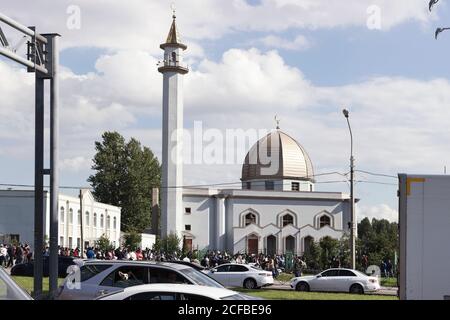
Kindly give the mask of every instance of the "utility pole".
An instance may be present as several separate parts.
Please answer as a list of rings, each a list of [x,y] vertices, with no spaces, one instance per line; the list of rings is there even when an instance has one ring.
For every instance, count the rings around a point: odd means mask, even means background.
[[[355,167],[354,162],[355,160],[353,154],[353,137],[351,128],[349,120],[349,111],[344,108],[343,113],[347,121],[351,139],[351,145],[350,168],[350,208],[351,212],[350,233],[350,243],[351,257],[352,269],[356,269],[356,229],[355,208],[354,185],[354,169]]]
[[[84,258],[84,245],[83,226],[83,191],[81,188],[79,193],[80,205],[80,257],[83,258]]]

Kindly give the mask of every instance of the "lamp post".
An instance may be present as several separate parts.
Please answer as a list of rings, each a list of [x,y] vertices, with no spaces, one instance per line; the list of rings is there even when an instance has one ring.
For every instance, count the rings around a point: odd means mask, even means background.
[[[354,185],[354,167],[353,144],[353,136],[349,120],[349,111],[344,108],[343,113],[347,121],[348,126],[350,134],[351,142],[350,170],[350,207],[351,211],[350,234],[350,245],[352,265],[352,269],[356,269],[356,260],[355,249],[356,245],[355,236],[356,227],[355,222],[356,221],[355,216],[355,208]]]

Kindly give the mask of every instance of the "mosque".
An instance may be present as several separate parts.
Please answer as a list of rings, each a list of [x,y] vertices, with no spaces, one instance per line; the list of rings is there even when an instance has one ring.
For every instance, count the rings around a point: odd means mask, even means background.
[[[189,71],[183,63],[183,51],[188,48],[180,39],[174,13],[172,24],[166,42],[160,46],[164,51],[164,58],[157,70],[163,74],[163,137],[161,207],[161,230],[162,236],[175,233],[182,238],[186,248],[224,250],[235,253],[252,253],[280,254],[289,252],[300,255],[308,251],[311,243],[327,236],[338,239],[350,230],[351,212],[349,195],[339,192],[318,192],[314,190],[315,180],[313,164],[305,149],[293,137],[277,128],[261,139],[249,150],[243,162],[241,178],[242,184],[241,189],[188,188],[173,188],[173,186],[183,186],[183,170],[181,146],[183,123],[183,78]],[[263,160],[270,155],[270,164]]]

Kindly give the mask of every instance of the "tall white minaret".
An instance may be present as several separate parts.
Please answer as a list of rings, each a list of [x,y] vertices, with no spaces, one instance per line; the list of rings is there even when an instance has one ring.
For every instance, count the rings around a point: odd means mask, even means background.
[[[183,75],[188,73],[188,68],[182,65],[182,52],[187,49],[187,46],[181,43],[176,24],[175,11],[173,15],[173,21],[166,42],[159,47],[164,50],[164,59],[158,69],[163,75],[163,123],[162,127],[163,131],[162,142],[162,179],[161,202],[161,232],[163,237],[172,233],[176,234],[181,238],[183,210],[182,209],[182,194],[183,176],[182,149],[183,121]]]

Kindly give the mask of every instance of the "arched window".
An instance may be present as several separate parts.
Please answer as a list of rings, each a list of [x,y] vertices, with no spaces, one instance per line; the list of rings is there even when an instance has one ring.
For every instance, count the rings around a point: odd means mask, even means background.
[[[117,226],[117,219],[115,216],[113,219],[113,229],[116,230]]]
[[[284,227],[289,225],[293,225],[294,223],[294,217],[292,215],[288,214],[287,214],[283,216],[282,221],[282,226]]]
[[[172,52],[171,54],[172,58],[172,61],[175,65],[177,61],[176,52]]]
[[[247,226],[251,224],[255,224],[257,223],[256,219],[256,215],[252,213],[248,213],[245,217],[245,226]]]
[[[322,228],[326,226],[331,226],[331,220],[329,216],[325,215],[324,215],[320,217],[319,224],[320,228]]]
[[[71,207],[69,210],[69,223],[72,224],[73,222],[73,210]]]
[[[100,219],[100,227],[103,228],[104,226],[104,216],[105,215],[101,214]]]
[[[81,214],[81,210],[78,210],[77,219],[78,226],[79,225],[81,225],[81,218],[82,218]]]
[[[96,227],[97,227],[97,213],[94,212],[93,219],[93,226]]]
[[[63,223],[64,223],[65,215],[65,211],[64,207],[61,207],[60,210],[60,222]]]
[[[108,215],[107,218],[107,229],[110,229],[110,215]]]
[[[86,222],[85,220],[85,225],[88,226],[90,225],[90,215],[89,211],[86,211],[85,214],[85,218]]]

